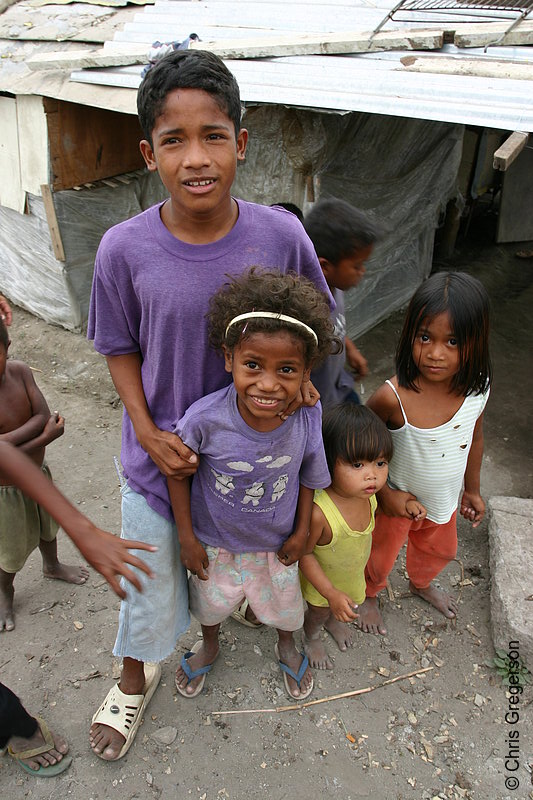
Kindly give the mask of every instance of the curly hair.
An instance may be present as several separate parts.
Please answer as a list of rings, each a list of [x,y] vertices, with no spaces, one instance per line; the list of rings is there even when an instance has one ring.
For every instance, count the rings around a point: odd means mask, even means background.
[[[306,367],[320,365],[330,354],[342,351],[342,342],[335,334],[326,295],[320,292],[311,281],[294,273],[284,274],[277,270],[265,271],[253,266],[246,274],[237,277],[229,276],[229,280],[211,299],[207,316],[210,328],[209,341],[214,348],[221,350],[223,346],[232,352],[242,338],[259,332],[270,333],[286,331],[303,342]],[[272,318],[253,318],[236,323],[226,332],[227,326],[234,317],[250,311],[266,311],[291,316],[310,327],[317,334],[318,344],[302,327]]]

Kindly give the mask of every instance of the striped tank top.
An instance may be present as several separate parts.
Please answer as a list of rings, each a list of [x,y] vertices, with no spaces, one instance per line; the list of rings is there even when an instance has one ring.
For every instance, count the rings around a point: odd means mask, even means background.
[[[489,389],[485,394],[469,395],[455,414],[449,421],[435,428],[417,428],[409,423],[398,393],[391,381],[387,379],[388,384],[397,397],[405,424],[400,429],[390,430],[394,446],[394,454],[389,466],[388,484],[393,488],[411,492],[427,508],[427,517],[435,523],[442,524],[448,522],[457,507],[477,419],[482,414],[489,396]]]

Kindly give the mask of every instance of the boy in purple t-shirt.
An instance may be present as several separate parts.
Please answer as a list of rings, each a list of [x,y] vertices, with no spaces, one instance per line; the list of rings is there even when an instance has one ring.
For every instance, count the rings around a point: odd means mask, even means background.
[[[176,425],[182,441],[200,456],[199,467],[191,483],[168,478],[169,491],[178,528],[182,562],[190,570],[189,590],[191,611],[201,624],[203,637],[183,659],[175,677],[178,692],[187,698],[198,695],[219,652],[218,637],[220,625],[246,598],[259,621],[277,628],[276,653],[289,696],[303,700],[314,688],[306,654],[297,652],[292,634],[303,625],[303,601],[299,584],[297,562],[307,541],[314,489],[327,487],[331,481],[322,444],[320,407],[302,408],[284,421],[286,410],[299,393],[302,380],[308,380],[311,366],[329,356],[335,337],[325,296],[308,280],[292,275],[252,270],[247,275],[237,278],[214,294],[210,313],[211,343],[224,354],[226,371],[232,374],[233,384],[195,402]]]
[[[121,457],[128,485],[122,491],[122,535],[126,538],[140,538],[158,547],[158,552],[147,559],[156,577],[141,595],[132,592],[122,605],[114,654],[124,659],[120,683],[113,691],[113,714],[106,699],[92,721],[90,741],[95,754],[109,761],[124,756],[133,739],[127,714],[132,707],[134,719],[142,715],[155,687],[145,675],[144,662],[159,662],[171,654],[178,638],[189,626],[186,572],[180,563],[178,539],[166,484],[166,476],[186,477],[196,471],[198,459],[171,430],[175,422],[195,400],[230,383],[221,361],[208,346],[205,316],[210,296],[227,280],[227,274],[241,274],[254,264],[307,275],[320,289],[328,291],[313,247],[297,219],[291,213],[233,199],[230,192],[238,160],[244,160],[248,132],[240,127],[241,106],[237,82],[221,60],[212,54],[200,51],[177,51],[164,58],[146,74],[138,93],[139,118],[145,137],[139,145],[149,170],[158,172],[170,195],[168,200],[112,228],[103,237],[96,259],[88,332],[97,350],[106,356],[112,378],[124,405]]]

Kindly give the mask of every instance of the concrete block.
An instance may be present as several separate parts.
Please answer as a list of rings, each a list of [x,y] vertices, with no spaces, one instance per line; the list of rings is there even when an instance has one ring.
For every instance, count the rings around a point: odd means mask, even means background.
[[[533,600],[528,600],[533,594],[533,500],[513,497],[492,497],[489,501],[489,531],[491,586],[491,623],[494,646],[507,651],[511,641],[518,642],[520,655],[529,669],[533,670]]]

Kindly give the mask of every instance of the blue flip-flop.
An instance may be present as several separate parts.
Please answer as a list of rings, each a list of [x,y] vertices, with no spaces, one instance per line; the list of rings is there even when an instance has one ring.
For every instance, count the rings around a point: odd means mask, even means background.
[[[312,677],[309,687],[303,692],[301,688],[301,681],[309,665],[309,661],[307,655],[303,652],[300,653],[302,660],[297,674],[285,663],[280,659],[278,645],[276,642],[275,648],[275,652],[282,674],[286,691],[291,698],[297,700],[304,700],[310,695],[314,687],[314,681]],[[291,691],[288,679],[288,675],[294,680],[300,690],[300,694],[294,695]]]
[[[182,687],[175,681],[176,688],[179,694],[186,698],[191,699],[200,694],[204,686],[207,673],[211,671],[214,662],[194,670],[190,667],[188,660],[203,646],[203,640],[199,639],[193,646],[192,649],[183,655],[181,661],[181,667],[187,676],[189,682],[197,677],[203,676],[193,693],[186,692],[186,687]]]

